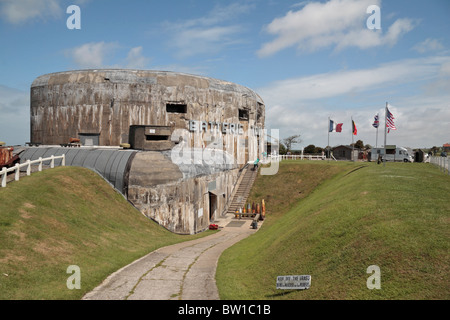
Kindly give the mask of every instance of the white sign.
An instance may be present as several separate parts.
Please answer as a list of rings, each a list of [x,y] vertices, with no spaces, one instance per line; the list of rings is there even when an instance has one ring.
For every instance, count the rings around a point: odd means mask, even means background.
[[[276,288],[279,289],[309,289],[311,285],[311,276],[309,275],[289,275],[287,276],[278,276],[277,279]]]

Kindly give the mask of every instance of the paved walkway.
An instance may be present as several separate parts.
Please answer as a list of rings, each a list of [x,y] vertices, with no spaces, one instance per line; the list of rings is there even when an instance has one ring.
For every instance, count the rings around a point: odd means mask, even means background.
[[[210,236],[161,248],[149,254],[112,274],[99,286],[82,298],[86,300],[211,300],[218,300],[219,296],[215,280],[215,274],[218,260],[222,252],[227,248],[257,231],[250,226],[251,220],[241,220],[233,219],[233,215],[229,215],[225,218],[219,219],[214,223],[219,225],[220,231]],[[262,223],[258,222],[258,229]]]

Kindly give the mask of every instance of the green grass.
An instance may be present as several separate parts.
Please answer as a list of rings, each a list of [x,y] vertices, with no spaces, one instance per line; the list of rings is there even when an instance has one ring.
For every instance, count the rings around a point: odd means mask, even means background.
[[[160,247],[208,235],[211,231],[193,236],[182,236],[171,233],[145,217],[107,184],[101,177],[87,169],[72,167],[62,167],[36,173],[17,182],[9,183],[6,188],[0,188],[0,300],[45,299],[78,299],[98,285],[111,273],[152,251]],[[66,272],[69,265],[78,265],[81,271],[81,290],[69,290],[65,284],[69,276]]]
[[[259,176],[252,190],[253,199],[265,199],[267,209],[266,220],[257,233],[226,250],[220,257],[216,279],[221,299],[442,299],[450,299],[449,256],[449,224],[450,206],[447,198],[450,193],[450,177],[428,164],[389,163],[385,166],[372,163],[367,163],[281,162],[279,174],[272,176]],[[308,274],[312,276],[311,288],[307,290],[276,290],[276,276]],[[369,290],[365,284],[369,276],[366,271],[370,265],[378,265],[381,271],[381,290]]]

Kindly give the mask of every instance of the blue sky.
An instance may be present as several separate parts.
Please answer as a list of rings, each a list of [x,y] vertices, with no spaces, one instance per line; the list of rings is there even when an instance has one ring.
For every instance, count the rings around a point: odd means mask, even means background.
[[[266,105],[266,128],[279,129],[281,138],[300,133],[303,141],[297,148],[312,144],[323,147],[327,145],[328,117],[343,124],[343,133],[330,133],[330,145],[351,144],[351,117],[355,121],[359,134],[353,140],[361,139],[366,144],[375,145],[376,131],[371,125],[375,114],[379,113],[384,125],[384,107],[388,101],[398,129],[388,134],[388,143],[409,147],[429,147],[450,142],[450,1],[380,0],[278,1],[274,0],[214,1],[192,0],[177,1],[99,0],[0,0],[0,140],[12,145],[29,142],[29,90],[34,78],[47,73],[88,68],[125,68],[174,71],[202,75],[234,82],[249,87],[260,94]],[[81,9],[81,30],[69,30],[65,24],[70,15],[65,11],[72,3]],[[366,22],[371,15],[365,11],[370,4],[380,6],[381,30],[368,30]],[[379,130],[378,145],[383,143],[383,132]]]

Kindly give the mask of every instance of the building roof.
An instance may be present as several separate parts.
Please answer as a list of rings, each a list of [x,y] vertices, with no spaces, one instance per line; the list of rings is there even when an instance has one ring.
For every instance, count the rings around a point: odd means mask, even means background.
[[[107,81],[114,83],[120,83],[156,85],[158,84],[171,86],[176,85],[183,85],[187,86],[208,88],[212,90],[223,91],[236,92],[240,93],[244,96],[255,99],[259,103],[264,104],[262,98],[253,90],[241,85],[226,81],[197,75],[167,71],[144,70],[126,69],[88,69],[86,70],[75,70],[52,73],[39,76],[33,82],[31,87],[36,87],[50,85],[56,85],[68,83],[99,83]]]
[[[340,145],[336,146],[332,148],[333,150],[337,148],[343,147],[349,149],[353,149],[353,147],[348,145]]]

